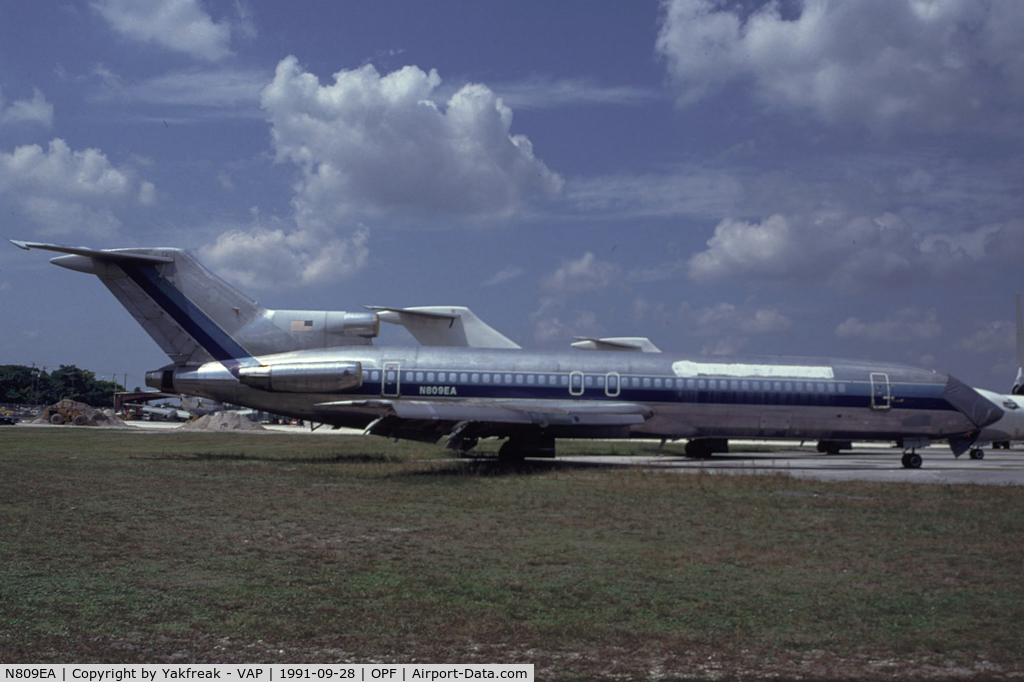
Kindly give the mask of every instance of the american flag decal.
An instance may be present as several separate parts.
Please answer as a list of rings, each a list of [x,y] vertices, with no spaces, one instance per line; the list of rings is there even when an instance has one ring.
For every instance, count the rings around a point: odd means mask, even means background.
[[[308,332],[313,330],[313,320],[293,320],[291,323],[291,332]]]

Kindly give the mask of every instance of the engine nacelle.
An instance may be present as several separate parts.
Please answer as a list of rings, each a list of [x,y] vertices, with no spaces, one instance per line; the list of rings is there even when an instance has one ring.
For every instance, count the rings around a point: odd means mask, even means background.
[[[361,362],[322,361],[322,362],[291,362],[239,368],[238,377],[243,384],[265,391],[297,393],[337,393],[362,386]]]
[[[370,313],[338,311],[316,311],[276,310],[269,312],[273,325],[279,329],[290,332],[299,332],[314,336],[318,335],[323,338],[322,345],[332,346],[339,345],[335,337],[342,337],[354,339],[372,339],[379,335],[379,321],[376,313]]]

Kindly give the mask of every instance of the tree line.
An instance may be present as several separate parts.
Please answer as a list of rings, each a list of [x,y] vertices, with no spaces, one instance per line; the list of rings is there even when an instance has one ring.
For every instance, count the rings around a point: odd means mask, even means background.
[[[0,403],[48,405],[63,399],[70,399],[100,408],[112,406],[114,391],[125,391],[123,386],[112,381],[98,380],[93,372],[81,369],[73,365],[61,365],[58,369],[48,372],[40,368],[17,365],[0,365]]]

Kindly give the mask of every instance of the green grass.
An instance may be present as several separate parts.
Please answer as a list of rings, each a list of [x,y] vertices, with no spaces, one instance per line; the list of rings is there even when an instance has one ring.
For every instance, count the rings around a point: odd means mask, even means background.
[[[0,431],[0,662],[325,662],[337,660],[536,663],[539,679],[760,678],[1008,677],[1024,673],[1024,490],[1017,487],[808,482],[780,476],[728,476],[543,464],[516,469],[447,460],[443,449],[370,438],[15,428]],[[629,451],[639,445],[570,443],[561,452]]]

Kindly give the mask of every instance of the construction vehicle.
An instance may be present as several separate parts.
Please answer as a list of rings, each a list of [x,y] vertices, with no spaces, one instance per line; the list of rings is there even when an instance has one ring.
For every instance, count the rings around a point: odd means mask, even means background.
[[[77,426],[89,425],[89,418],[80,408],[80,404],[70,399],[64,399],[46,408],[43,412],[42,416],[50,423],[55,425],[70,424]]]

